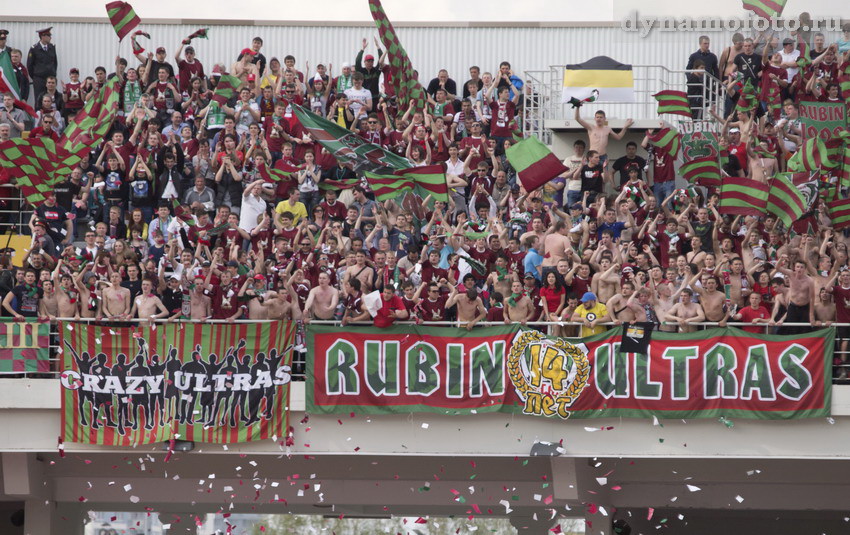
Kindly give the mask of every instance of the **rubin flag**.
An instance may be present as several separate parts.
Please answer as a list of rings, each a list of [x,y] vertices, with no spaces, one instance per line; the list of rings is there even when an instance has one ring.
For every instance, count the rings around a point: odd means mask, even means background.
[[[234,96],[236,90],[242,83],[240,79],[235,76],[229,74],[225,74],[220,77],[213,94],[212,99],[220,105],[226,105],[229,100]]]
[[[669,127],[661,128],[653,134],[649,136],[649,140],[657,151],[670,154],[673,159],[677,158],[681,141],[681,134],[675,128]]]
[[[716,156],[707,156],[685,161],[679,168],[680,173],[689,183],[705,187],[720,187],[722,175],[720,171],[720,167]]]
[[[634,102],[634,82],[632,66],[620,63],[606,56],[598,56],[580,64],[567,65],[564,72],[562,98],[562,103],[569,103],[572,98],[580,100],[591,97],[596,89],[598,92],[597,101]]]
[[[841,230],[850,227],[850,199],[840,199],[825,203],[835,231]]]
[[[686,92],[674,90],[664,90],[653,95],[658,104],[657,114],[667,113],[680,115],[688,118],[692,118],[692,114]]]
[[[540,141],[534,137],[530,137],[519,142],[506,149],[506,155],[513,168],[517,171],[517,175],[526,191],[530,192],[542,186],[549,181],[568,171],[561,161]]]
[[[378,201],[382,201],[398,197],[409,191],[413,191],[422,198],[430,196],[437,201],[448,202],[448,188],[446,180],[445,169],[441,163],[432,165],[399,170],[389,175],[377,174],[369,172],[365,173],[366,178]]]
[[[769,194],[768,185],[751,179],[736,177],[728,177],[723,179],[720,195],[719,213],[724,214],[747,216],[761,216],[766,212]]]
[[[111,23],[120,41],[140,24],[140,20],[130,4],[122,1],[109,2],[105,6]]]
[[[15,179],[26,201],[35,207],[45,200],[45,195],[52,191],[57,179],[54,171],[59,159],[55,142],[51,138],[42,137],[33,139],[13,138],[0,143],[0,167],[4,168],[8,177]]]

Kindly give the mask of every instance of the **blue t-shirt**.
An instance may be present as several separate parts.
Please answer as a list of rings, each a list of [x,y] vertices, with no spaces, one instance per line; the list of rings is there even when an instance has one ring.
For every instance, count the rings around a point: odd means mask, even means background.
[[[610,224],[606,223],[601,223],[598,227],[597,239],[601,239],[603,231],[607,230],[611,230],[613,233],[613,239],[616,240],[620,238],[622,232],[625,227],[625,222],[616,221]]]
[[[525,273],[531,273],[539,283],[541,278],[536,267],[542,264],[543,258],[534,248],[530,248],[525,257],[523,263]]]

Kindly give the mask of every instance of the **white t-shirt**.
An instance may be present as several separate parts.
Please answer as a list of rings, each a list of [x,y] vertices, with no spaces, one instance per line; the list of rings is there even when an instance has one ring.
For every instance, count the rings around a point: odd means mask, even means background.
[[[350,101],[357,99],[364,103],[371,99],[371,91],[363,87],[359,90],[353,87],[345,90],[346,95]],[[368,114],[363,105],[359,102],[351,102],[351,108],[356,118],[364,117]]]
[[[785,53],[783,48],[780,52],[782,59],[782,63],[788,63],[795,62],[800,57],[800,53],[798,49],[794,49],[791,53]],[[790,83],[795,75],[798,73],[799,69],[795,67],[793,68],[785,67],[787,74],[787,81]]]
[[[258,224],[258,217],[266,210],[266,201],[257,195],[251,194],[243,195],[240,216],[239,227],[250,233]]]
[[[564,160],[563,164],[568,168],[570,172],[574,171],[578,167],[582,166],[582,159],[575,156],[571,156]],[[580,175],[577,179],[570,178],[567,182],[567,191],[580,191],[582,182]]]

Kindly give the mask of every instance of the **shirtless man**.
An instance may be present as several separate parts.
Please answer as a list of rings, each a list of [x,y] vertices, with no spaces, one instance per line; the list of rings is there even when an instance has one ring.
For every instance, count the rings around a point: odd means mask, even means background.
[[[446,303],[446,309],[457,303],[457,317],[462,327],[465,327],[469,332],[480,321],[486,317],[487,311],[477,291],[474,287],[461,294],[457,290],[457,286],[453,284],[451,293]]]
[[[705,321],[705,315],[701,306],[697,303],[693,301],[693,291],[685,287],[680,294],[680,301],[669,310],[666,315],[665,321],[673,321],[678,323],[680,332],[686,333],[696,331],[696,327],[690,324]]]
[[[811,306],[814,300],[814,283],[811,277],[806,274],[806,263],[801,260],[795,261],[793,271],[789,270],[786,266],[788,261],[787,257],[783,256],[777,266],[777,270],[784,275],[789,282],[788,309],[785,319],[785,323],[814,323],[814,312]],[[807,332],[806,327],[790,327],[787,334],[795,334]]]
[[[627,281],[622,284],[620,293],[615,294],[605,303],[613,319],[618,320],[624,323],[630,323],[636,321],[637,313],[628,303],[635,291],[634,283]]]
[[[631,118],[627,119],[623,127],[619,133],[615,133],[606,123],[606,115],[604,111],[599,110],[594,114],[595,123],[591,124],[581,118],[580,113],[580,108],[575,108],[575,118],[577,122],[587,130],[589,141],[589,150],[596,151],[600,154],[600,164],[604,165],[607,158],[607,148],[610,136],[619,141],[624,137],[628,129],[634,122]]]
[[[545,275],[547,267],[551,268],[556,266],[560,260],[567,260],[571,247],[571,243],[569,237],[569,228],[563,220],[559,220],[554,225],[551,233],[545,235],[543,242],[543,249],[545,253],[542,264]]]
[[[749,282],[743,268],[743,260],[739,257],[734,257],[729,262],[729,266],[730,270],[729,274],[730,296],[731,301],[739,308],[743,307],[747,303],[748,297],[752,290],[749,287]]]
[[[338,303],[339,295],[338,291],[334,288],[330,286],[330,277],[327,272],[321,272],[318,276],[318,286],[311,289],[306,301],[304,313],[304,323],[308,323],[310,319],[332,320]]]
[[[80,311],[80,316],[84,318],[94,318],[100,315],[101,301],[95,286],[91,286],[97,278],[96,274],[90,271],[84,271],[73,277],[79,292]]]
[[[154,319],[163,318],[168,316],[169,312],[158,297],[153,292],[153,284],[148,278],[142,281],[142,291],[141,295],[137,296],[133,304],[129,318],[137,317],[144,322]]]
[[[52,320],[59,316],[59,312],[57,295],[52,280],[44,280],[42,284],[43,295],[38,304],[38,314],[40,318],[45,318]]]
[[[266,280],[265,276],[261,274],[257,274],[253,278],[245,280],[238,296],[247,298],[248,318],[254,320],[268,319],[268,307],[263,304],[267,295],[266,288]]]
[[[723,320],[725,316],[724,307],[725,295],[721,292],[717,291],[717,280],[714,276],[699,272],[690,280],[688,284],[694,291],[700,295],[700,299],[705,317],[706,321],[717,322]],[[701,281],[702,287],[696,285],[697,280]]]
[[[60,258],[53,273],[53,281],[58,281],[58,285],[54,285],[54,296],[56,300],[58,312],[58,317],[79,319],[80,294],[75,288],[71,274],[62,272],[63,259]],[[47,297],[45,291],[45,298]]]
[[[366,262],[366,253],[360,249],[355,255],[355,264],[347,268],[346,269],[343,282],[350,280],[352,278],[358,278],[361,282],[361,287],[364,294],[369,293],[373,290],[372,283],[374,276],[374,270]]]
[[[519,275],[516,271],[508,272],[508,261],[506,257],[501,254],[496,257],[495,264],[496,270],[490,273],[486,282],[487,286],[492,286],[495,291],[506,295],[510,293],[510,289],[512,282],[520,280]]]
[[[102,308],[101,313],[103,318],[110,320],[118,320],[127,318],[131,308],[131,294],[130,290],[121,286],[122,276],[115,270],[110,276],[109,286],[102,290]]]
[[[199,275],[194,278],[194,286],[190,294],[190,318],[194,320],[204,320],[211,317],[211,303],[210,299],[204,292],[205,278]]]
[[[533,318],[535,311],[534,305],[529,297],[523,293],[523,284],[518,281],[513,281],[511,287],[511,295],[504,300],[504,315],[506,324],[517,323],[524,325]]]
[[[761,141],[758,146],[754,148],[747,144],[749,175],[751,179],[762,184],[767,184],[769,178],[773,176],[778,169],[778,163],[775,155],[768,152],[767,144]]]
[[[616,263],[612,264],[609,258],[603,257],[599,264],[601,271],[594,274],[591,280],[591,291],[597,295],[599,301],[609,307],[608,302],[618,291],[620,287],[620,264]]]

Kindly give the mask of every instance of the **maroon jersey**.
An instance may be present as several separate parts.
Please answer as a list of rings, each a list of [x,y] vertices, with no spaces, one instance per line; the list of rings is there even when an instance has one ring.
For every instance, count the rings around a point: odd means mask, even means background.
[[[228,251],[234,244],[241,249],[243,238],[242,236],[237,228],[229,228],[220,234],[217,241],[217,245],[225,247]]]
[[[269,258],[271,254],[273,243],[273,231],[268,228],[261,230],[257,230],[255,234],[252,235],[251,240],[251,244],[252,250],[256,253],[262,252],[265,258]]]
[[[508,257],[508,271],[512,272],[516,272],[521,278],[524,276],[524,259],[526,255],[526,252],[522,251],[513,252],[509,251],[505,251]]]
[[[435,301],[428,298],[420,300],[419,306],[422,311],[422,318],[425,322],[434,321],[441,321],[445,320],[447,295],[441,294]]]
[[[381,146],[385,145],[385,137],[381,131],[382,130],[377,130],[373,131],[369,130],[359,130],[358,135],[370,143],[372,143]]]
[[[342,220],[346,218],[347,212],[347,208],[344,203],[337,200],[332,205],[326,201],[322,201],[320,205],[325,211],[328,218]]]
[[[590,290],[591,279],[583,279],[576,275],[575,275],[570,286],[572,294],[580,297]]]
[[[227,286],[214,285],[205,290],[205,294],[210,297],[213,319],[227,319],[232,317],[240,307],[237,295],[238,291],[232,283]]]
[[[263,128],[268,146],[269,152],[281,152],[285,138],[284,133],[289,134],[290,130],[289,123],[282,117],[276,117],[272,115],[267,117],[263,121]],[[273,125],[278,125],[282,127],[282,132],[274,128]]]
[[[443,278],[448,280],[448,271],[431,265],[429,261],[422,264],[421,275],[421,279],[423,283],[438,282]]]
[[[500,102],[496,101],[490,103],[492,115],[490,135],[494,137],[510,138],[512,136],[511,123],[514,119],[516,108],[515,104],[511,101]]]
[[[83,106],[83,96],[81,88],[82,84],[79,82],[76,83],[72,82],[68,82],[64,84],[63,98],[64,102],[64,108],[68,110],[80,110]]]
[[[182,92],[188,92],[190,88],[190,82],[193,77],[204,78],[204,72],[202,64],[197,60],[191,63],[190,63],[184,59],[178,62],[178,89]]]

